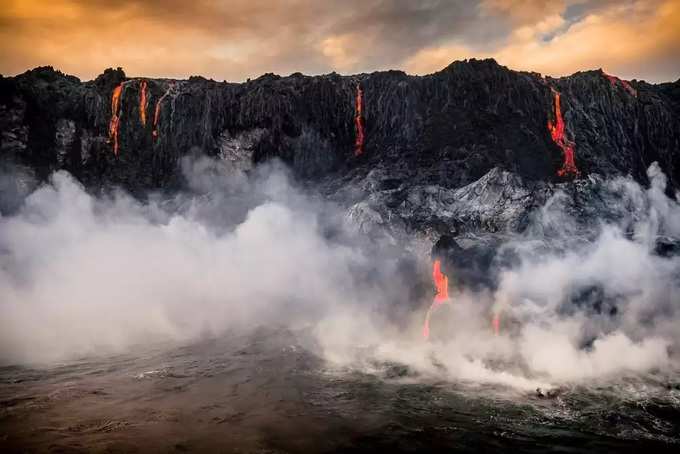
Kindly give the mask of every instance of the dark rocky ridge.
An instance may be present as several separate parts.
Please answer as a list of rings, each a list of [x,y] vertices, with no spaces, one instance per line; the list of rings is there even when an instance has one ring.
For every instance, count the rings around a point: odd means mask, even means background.
[[[558,79],[542,78],[539,74],[512,71],[489,59],[457,62],[429,76],[411,76],[395,71],[347,76],[332,74],[312,77],[296,74],[285,77],[268,74],[242,84],[211,81],[197,76],[183,81],[147,78],[149,94],[146,125],[141,125],[139,111],[140,79],[127,79],[122,70],[110,70],[87,83],[44,66],[0,81],[0,152],[2,157],[31,167],[41,178],[63,167],[89,186],[121,185],[133,191],[179,186],[179,159],[187,154],[201,153],[231,160],[244,168],[275,156],[288,163],[303,178],[335,180],[334,187],[350,180],[361,179],[376,168],[386,175],[381,184],[396,187],[403,183],[457,188],[477,180],[496,166],[530,181],[558,181],[557,172],[562,162],[562,151],[551,139],[546,123],[553,114],[552,87],[560,91],[567,138],[575,143],[576,163],[582,176],[626,174],[645,184],[645,169],[655,160],[669,177],[669,190],[680,184],[680,82],[656,85],[638,81],[630,82],[637,95],[612,82],[600,71],[589,71]],[[358,82],[363,90],[366,141],[363,155],[354,157],[354,96]],[[126,79],[121,95],[120,154],[115,156],[108,136],[112,91]],[[161,104],[157,140],[152,135],[155,103],[167,92]]]

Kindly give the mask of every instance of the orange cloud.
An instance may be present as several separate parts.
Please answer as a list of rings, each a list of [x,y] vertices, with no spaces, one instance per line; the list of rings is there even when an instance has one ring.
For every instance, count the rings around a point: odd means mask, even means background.
[[[563,0],[483,0],[480,7],[488,14],[501,14],[510,17],[513,22],[521,24],[536,22],[540,22],[544,17],[561,13],[566,8],[566,2]],[[574,4],[574,0],[570,1]]]
[[[355,65],[359,62],[360,56],[357,52],[357,48],[361,47],[361,41],[352,35],[347,34],[343,35],[336,35],[325,38],[320,44],[320,48],[323,55],[329,59],[332,66],[342,71],[352,70]]]
[[[185,77],[195,74],[236,81],[270,72],[285,74],[298,71],[315,74],[333,71],[350,72],[395,68],[419,74],[437,71],[457,58],[492,57],[513,68],[559,75],[600,67],[627,78],[645,78],[653,81],[675,79],[680,75],[680,7],[677,0],[638,0],[624,3],[607,0],[498,0],[430,2],[413,2],[402,0],[289,0],[274,2],[267,0],[116,0],[5,0],[0,11],[0,73],[15,74],[40,65],[51,65],[87,80],[94,77],[107,67],[122,66],[128,74],[161,77]]]
[[[490,51],[477,52],[472,48],[454,44],[424,49],[405,60],[404,65],[408,70],[417,73],[427,73],[440,69],[445,62],[459,57],[493,57],[503,64],[518,70],[530,70],[556,76],[570,74],[579,70],[603,68],[609,72],[628,78],[642,78],[654,81],[676,80],[680,74],[680,4],[673,0],[668,0],[654,5],[637,3],[626,6],[615,5],[587,16],[560,32],[565,23],[559,15],[548,16],[533,24],[519,27],[514,30],[503,45]],[[552,39],[544,39],[545,34],[556,33]]]

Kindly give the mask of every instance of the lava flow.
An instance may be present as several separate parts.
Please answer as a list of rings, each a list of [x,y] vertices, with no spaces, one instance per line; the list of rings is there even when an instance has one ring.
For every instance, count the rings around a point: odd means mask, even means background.
[[[433,264],[433,280],[435,285],[436,291],[432,304],[428,310],[423,329],[423,336],[425,340],[429,339],[429,323],[431,314],[435,308],[449,300],[448,291],[448,277],[441,272],[441,264],[440,260],[435,260]]]
[[[157,128],[159,121],[160,117],[160,113],[161,103],[162,98],[157,101],[154,112],[153,127],[152,136],[155,138],[159,137],[158,136],[158,132]]]
[[[154,111],[153,126],[152,135],[154,139],[158,139],[158,127],[160,119],[161,111],[161,103],[168,95],[173,86],[171,84],[166,91],[158,100],[156,103]]]
[[[560,93],[553,89],[554,103],[554,113],[555,121],[548,119],[548,126],[552,139],[560,148],[563,152],[564,161],[562,166],[558,171],[558,176],[563,177],[569,176],[578,177],[580,173],[576,166],[574,158],[574,144],[569,141],[565,135],[565,124],[561,112],[560,97]]]
[[[140,121],[143,126],[147,125],[146,124],[146,113],[148,102],[148,89],[146,81],[142,80],[140,83],[140,94],[139,101]]]
[[[112,94],[111,107],[111,117],[109,125],[109,141],[113,143],[113,150],[115,155],[118,156],[119,146],[118,136],[120,123],[120,110],[122,90],[123,85],[122,83],[115,87]]]
[[[492,318],[492,327],[495,335],[499,335],[500,331],[500,314],[496,313],[495,313]]]
[[[356,134],[355,147],[354,153],[356,157],[363,153],[364,139],[364,128],[362,115],[363,101],[363,92],[359,84],[357,84],[357,88],[355,100],[355,118],[354,118]]]
[[[448,298],[448,277],[441,272],[441,265],[440,260],[436,260],[433,264],[433,279],[435,284],[436,290],[436,294],[434,298],[434,302],[439,303],[446,301]]]
[[[604,77],[608,79],[612,87],[616,87],[620,83],[626,91],[633,96],[637,98],[637,91],[631,86],[629,82],[618,78],[618,77],[603,73]]]

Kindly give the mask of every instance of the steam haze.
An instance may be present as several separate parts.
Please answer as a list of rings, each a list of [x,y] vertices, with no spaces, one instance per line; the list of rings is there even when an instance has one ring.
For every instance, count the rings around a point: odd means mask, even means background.
[[[185,343],[235,330],[248,331],[260,326],[281,326],[312,331],[318,353],[332,365],[371,372],[379,362],[397,362],[415,370],[420,380],[435,377],[473,383],[495,383],[523,390],[620,375],[677,370],[678,322],[677,296],[680,290],[680,260],[655,253],[655,239],[660,235],[680,235],[680,205],[665,195],[665,177],[654,163],[650,168],[651,187],[643,188],[626,177],[605,182],[620,198],[611,201],[626,207],[627,216],[593,222],[585,235],[583,223],[567,214],[564,193],[557,192],[535,215],[526,233],[509,236],[499,250],[515,259],[494,264],[495,286],[477,291],[460,286],[451,275],[452,312],[448,338],[428,344],[420,339],[423,315],[433,293],[429,290],[419,296],[412,289],[419,283],[430,285],[430,257],[415,242],[390,247],[380,239],[368,241],[347,222],[342,206],[333,205],[296,185],[282,165],[267,165],[247,175],[218,162],[203,158],[183,162],[188,190],[171,198],[151,194],[143,203],[119,191],[98,198],[88,193],[69,174],[59,171],[27,197],[17,212],[0,218],[2,316],[0,338],[3,363],[44,364],[87,356],[126,352],[141,344],[169,341]],[[501,313],[504,329],[498,337],[490,330],[490,313]]]

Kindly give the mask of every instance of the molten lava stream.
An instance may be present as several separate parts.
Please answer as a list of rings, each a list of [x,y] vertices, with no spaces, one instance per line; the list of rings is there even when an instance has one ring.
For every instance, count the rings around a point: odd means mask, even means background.
[[[168,96],[170,92],[173,87],[172,83],[166,91],[158,100],[155,105],[153,123],[152,135],[154,139],[157,139],[159,135],[158,130],[158,126],[160,121],[161,109],[161,105],[164,99]]]
[[[356,157],[363,153],[364,139],[365,139],[364,130],[363,120],[362,116],[363,102],[363,91],[358,83],[357,86],[355,101],[355,119],[354,117],[356,135],[355,144],[355,149],[354,153]]]
[[[157,129],[160,117],[160,113],[161,103],[162,98],[157,101],[155,108],[153,123],[153,127],[152,136],[155,138],[159,137],[158,136],[158,131]]]
[[[146,81],[142,80],[140,83],[140,92],[139,103],[140,121],[143,127],[146,125],[146,112],[148,104],[148,89]]]
[[[448,291],[448,277],[441,272],[441,264],[440,260],[435,260],[433,263],[433,280],[435,285],[436,291],[432,304],[428,310],[426,316],[423,329],[423,336],[425,340],[429,340],[429,324],[431,315],[434,309],[443,304],[449,300]]]
[[[500,314],[497,313],[493,315],[492,320],[492,325],[493,331],[496,336],[498,336],[500,332]]]
[[[448,300],[448,277],[441,272],[441,264],[440,260],[435,260],[433,264],[433,279],[435,284],[436,290],[436,294],[433,301],[441,303]]]
[[[109,141],[113,143],[113,150],[115,155],[118,156],[119,146],[118,136],[120,124],[120,113],[122,89],[123,85],[122,83],[115,87],[112,94],[111,107],[111,117],[109,125]]]
[[[564,159],[562,167],[558,171],[558,176],[564,177],[568,176],[577,177],[580,173],[576,166],[574,156],[574,145],[566,138],[565,131],[565,124],[561,112],[560,93],[553,89],[552,91],[554,99],[554,122],[549,119],[547,125],[553,141],[562,150]]]

